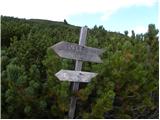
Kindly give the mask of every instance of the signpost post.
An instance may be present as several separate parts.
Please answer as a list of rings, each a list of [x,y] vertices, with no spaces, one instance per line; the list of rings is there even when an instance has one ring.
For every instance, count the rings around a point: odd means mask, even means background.
[[[81,71],[82,67],[82,61],[86,61],[98,63],[102,63],[102,61],[99,56],[100,55],[104,52],[103,50],[95,48],[87,47],[85,46],[87,33],[87,27],[82,27],[81,29],[79,41],[79,44],[72,43],[66,42],[63,41],[58,43],[51,47],[59,56],[65,58],[69,59],[73,59],[76,60],[75,67],[75,71],[69,70],[61,70],[54,75],[60,80],[63,81],[68,81],[73,82],[73,86],[72,91],[74,93],[78,91],[79,87],[79,82],[90,82],[91,78],[95,77],[97,74],[98,73],[84,72]],[[70,107],[68,117],[72,119],[74,118],[75,111],[77,98],[74,96],[72,96],[71,99]]]

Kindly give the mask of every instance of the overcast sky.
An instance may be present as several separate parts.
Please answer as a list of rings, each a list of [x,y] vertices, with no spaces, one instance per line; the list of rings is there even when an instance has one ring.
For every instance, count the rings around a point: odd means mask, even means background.
[[[65,18],[69,24],[77,25],[78,26],[82,26],[86,25],[91,28],[95,25],[102,25],[104,26],[106,30],[117,31],[122,32],[122,33],[126,30],[135,30],[136,33],[143,33],[147,31],[147,26],[151,23],[156,24],[157,28],[158,26],[158,0],[1,0],[0,5],[0,9],[1,15],[12,16],[16,17],[29,19],[33,18],[38,19],[45,19],[55,21],[64,21]]]

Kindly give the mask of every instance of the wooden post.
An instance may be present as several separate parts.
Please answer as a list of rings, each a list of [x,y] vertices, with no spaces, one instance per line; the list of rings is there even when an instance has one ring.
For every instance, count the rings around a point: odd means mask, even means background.
[[[76,107],[76,103],[77,99],[74,95],[73,97],[72,95],[71,100],[69,112],[69,115],[68,115],[70,119],[73,119],[74,117]],[[84,46],[85,46],[87,33],[87,27],[82,27],[81,29],[79,41],[79,45]],[[75,71],[81,71],[82,67],[82,61],[78,60],[76,60],[75,69]],[[79,87],[79,82],[74,82],[73,85],[72,92],[74,93],[78,91]]]

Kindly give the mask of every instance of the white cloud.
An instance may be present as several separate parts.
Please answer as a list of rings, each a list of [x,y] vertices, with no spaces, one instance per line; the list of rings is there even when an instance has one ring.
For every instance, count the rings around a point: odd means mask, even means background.
[[[25,18],[37,18],[53,20],[62,21],[65,19],[66,19],[71,16],[85,13],[92,14],[100,13],[102,15],[100,19],[104,21],[108,19],[110,16],[121,8],[135,6],[147,6],[149,7],[155,4],[159,0],[1,0],[0,8],[1,14],[1,15],[5,15],[14,16]]]
[[[135,27],[129,30],[129,34],[127,35],[131,36],[132,35],[131,31],[134,30],[135,34],[142,34],[140,33],[145,34],[147,32],[148,28],[148,26],[135,26]]]
[[[148,28],[149,27],[141,26],[137,26],[134,28],[132,29],[136,32],[134,33],[140,33],[138,34],[142,33],[146,33]]]

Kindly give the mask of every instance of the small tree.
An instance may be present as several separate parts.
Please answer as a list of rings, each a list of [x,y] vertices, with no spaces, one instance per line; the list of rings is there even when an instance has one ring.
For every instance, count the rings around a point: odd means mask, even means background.
[[[133,29],[132,32],[131,38],[134,39],[135,39],[135,33]]]
[[[64,19],[64,23],[67,24],[69,23],[65,20],[67,19]]]
[[[126,31],[128,30],[124,31],[124,33],[127,37],[128,35],[128,31]]]

